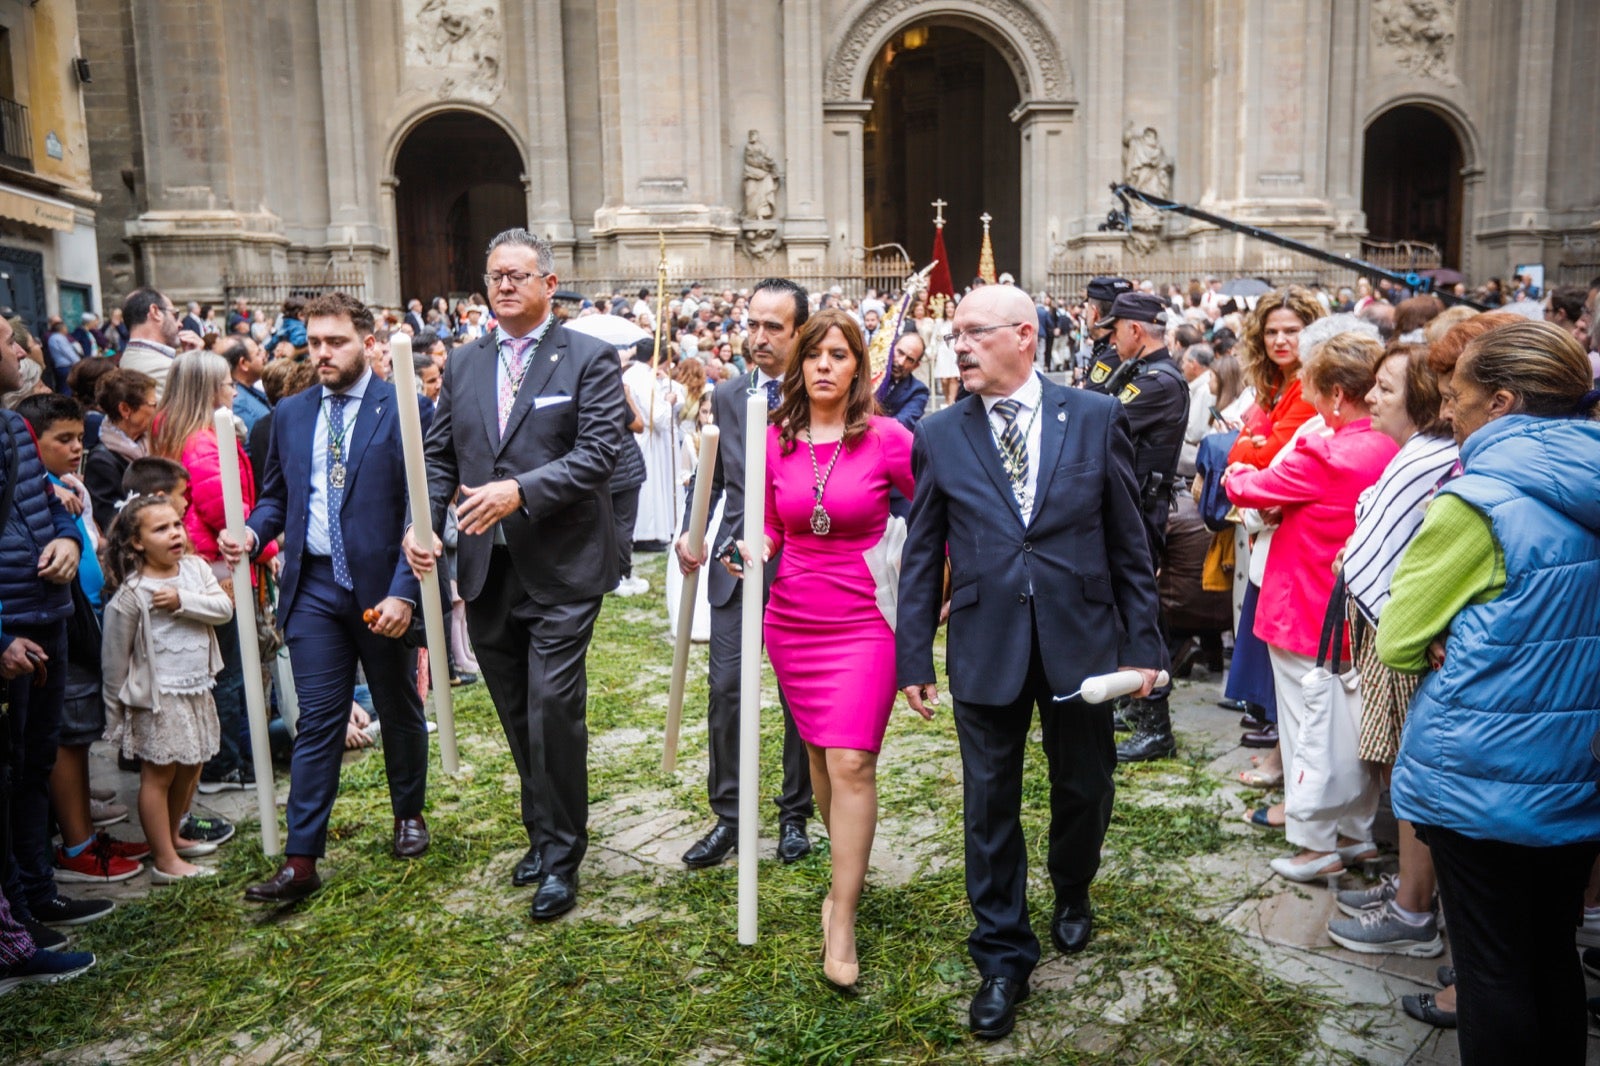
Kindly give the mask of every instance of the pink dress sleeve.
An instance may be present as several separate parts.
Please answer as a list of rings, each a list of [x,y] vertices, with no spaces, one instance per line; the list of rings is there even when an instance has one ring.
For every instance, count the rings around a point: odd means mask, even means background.
[[[1299,438],[1288,455],[1276,465],[1260,470],[1240,471],[1228,477],[1225,487],[1229,499],[1239,506],[1261,508],[1306,503],[1318,500],[1327,494],[1333,474],[1328,461],[1328,445],[1326,439],[1316,436]]]
[[[780,432],[778,427],[772,426],[768,430],[765,479],[765,502],[764,519],[765,533],[773,541],[773,555],[780,553],[784,544],[784,531],[782,521],[778,514],[776,488],[777,470],[780,459]],[[757,547],[747,541],[747,546],[753,550]]]
[[[894,419],[880,417],[874,421],[883,443],[883,452],[887,476],[892,486],[908,500],[914,496],[914,481],[911,463],[913,433]]]

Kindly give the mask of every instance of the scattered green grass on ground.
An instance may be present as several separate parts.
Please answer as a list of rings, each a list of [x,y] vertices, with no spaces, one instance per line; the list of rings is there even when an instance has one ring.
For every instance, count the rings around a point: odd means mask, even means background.
[[[869,885],[860,916],[861,996],[840,997],[821,978],[817,913],[827,885],[826,844],[793,868],[762,858],[760,943],[735,943],[735,865],[702,872],[626,861],[585,863],[579,913],[543,926],[527,919],[528,891],[509,887],[508,870],[524,849],[513,766],[483,687],[457,692],[464,775],[430,778],[431,852],[412,863],[388,856],[390,818],[381,757],[348,764],[333,818],[325,889],[297,907],[246,906],[241,889],[273,871],[248,826],[224,853],[219,878],[153,892],[78,932],[78,945],[100,954],[97,971],[57,988],[20,990],[0,1000],[0,1061],[475,1063],[752,1062],[757,1064],[979,1062],[1007,1052],[1022,1060],[1067,1063],[1175,1062],[1287,1064],[1311,1057],[1326,1001],[1263,973],[1230,929],[1207,917],[1183,859],[1253,846],[1219,827],[1226,810],[1213,777],[1194,764],[1169,762],[1122,772],[1102,874],[1094,886],[1098,934],[1084,956],[1047,965],[1011,1044],[990,1048],[967,1035],[964,1008],[976,980],[964,948],[970,925],[962,879],[960,790],[954,731],[947,712],[929,724],[898,710],[881,768],[882,850],[899,831],[921,867],[893,883]],[[671,647],[656,602],[608,599],[590,657],[591,792],[597,807],[648,794],[700,825],[704,808],[704,649],[695,649],[679,772],[667,776],[658,768]],[[1046,931],[1051,901],[1043,866],[1047,787],[1035,745],[1024,784],[1034,928]],[[780,723],[775,713],[763,724],[763,781],[779,779]],[[601,857],[610,827],[592,818],[591,858]]]

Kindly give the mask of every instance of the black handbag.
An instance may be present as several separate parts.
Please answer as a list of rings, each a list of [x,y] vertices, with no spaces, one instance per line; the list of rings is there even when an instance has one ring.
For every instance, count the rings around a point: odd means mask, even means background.
[[[74,611],[67,621],[67,658],[69,663],[97,673],[101,670],[102,627],[98,615],[75,576],[69,583]]]

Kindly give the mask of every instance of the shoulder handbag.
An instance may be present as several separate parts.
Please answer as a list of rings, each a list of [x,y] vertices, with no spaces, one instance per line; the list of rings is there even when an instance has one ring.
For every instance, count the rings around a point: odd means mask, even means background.
[[[1347,597],[1342,574],[1334,585],[1321,636],[1316,666],[1301,681],[1305,711],[1300,728],[1292,775],[1286,782],[1286,813],[1300,820],[1324,820],[1338,817],[1356,806],[1368,786],[1369,769],[1358,756],[1362,707],[1358,672],[1352,661],[1345,672],[1339,670],[1343,658]]]
[[[1196,469],[1202,483],[1198,501],[1201,517],[1208,529],[1219,532],[1231,529],[1230,515],[1234,508],[1222,484],[1222,479],[1227,467],[1227,456],[1240,432],[1234,431],[1210,434],[1199,441],[1196,458]]]

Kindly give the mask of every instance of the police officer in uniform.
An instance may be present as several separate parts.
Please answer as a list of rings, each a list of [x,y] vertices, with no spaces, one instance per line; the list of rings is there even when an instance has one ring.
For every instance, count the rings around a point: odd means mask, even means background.
[[[1188,383],[1165,347],[1167,304],[1157,296],[1129,290],[1117,296],[1102,324],[1110,327],[1109,340],[1120,363],[1105,379],[1129,417],[1134,451],[1134,474],[1139,486],[1146,533],[1157,571],[1161,567],[1174,482],[1187,424],[1189,401]],[[1125,717],[1135,729],[1132,738],[1118,746],[1118,762],[1134,762],[1169,757],[1175,753],[1168,703],[1171,683],[1132,703]]]
[[[1107,395],[1115,395],[1127,378],[1122,373],[1117,354],[1112,348],[1109,323],[1105,321],[1117,297],[1135,290],[1132,282],[1124,278],[1103,276],[1092,279],[1087,286],[1084,310],[1084,327],[1086,335],[1093,339],[1084,388]]]

